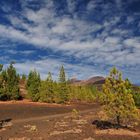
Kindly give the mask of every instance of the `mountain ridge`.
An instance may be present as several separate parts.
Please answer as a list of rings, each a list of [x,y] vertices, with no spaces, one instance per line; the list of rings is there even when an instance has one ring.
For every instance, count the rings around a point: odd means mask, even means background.
[[[91,77],[87,79],[83,80],[79,80],[75,78],[70,79],[69,82],[70,84],[79,85],[86,85],[99,84],[103,84],[105,82],[105,78],[102,76],[95,76]]]

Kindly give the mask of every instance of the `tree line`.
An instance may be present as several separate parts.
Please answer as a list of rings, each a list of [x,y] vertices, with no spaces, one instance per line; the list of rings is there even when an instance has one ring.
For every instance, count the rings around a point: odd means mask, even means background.
[[[6,101],[7,100],[18,100],[22,98],[20,93],[20,89],[19,86],[21,81],[25,83],[28,93],[26,96],[26,98],[28,98],[32,100],[33,101],[45,102],[52,103],[65,103],[71,101],[85,101],[89,102],[95,100],[95,96],[97,92],[97,90],[95,87],[85,86],[76,86],[68,83],[70,82],[66,79],[66,77],[65,70],[63,66],[61,66],[60,71],[58,77],[58,81],[55,81],[53,80],[51,72],[49,72],[46,79],[45,80],[41,80],[40,75],[36,70],[31,70],[27,76],[24,74],[21,76],[18,74],[14,66],[14,63],[10,63],[10,64],[7,69],[3,69],[3,65],[0,65],[0,100]]]
[[[96,89],[93,90],[93,88],[86,86],[77,86],[69,84],[67,79],[66,81],[66,78],[65,71],[63,66],[61,66],[58,78],[58,82],[57,82],[52,79],[52,75],[50,71],[47,76],[46,80],[41,81],[40,76],[40,74],[35,70],[30,72],[28,77],[26,86],[28,91],[28,98],[29,98],[33,101],[45,102],[52,103],[65,103],[73,100],[78,101],[93,101],[95,98],[95,93]]]

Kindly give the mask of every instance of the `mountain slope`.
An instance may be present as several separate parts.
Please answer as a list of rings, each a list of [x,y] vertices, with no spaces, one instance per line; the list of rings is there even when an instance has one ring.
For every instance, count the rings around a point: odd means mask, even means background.
[[[78,80],[75,78],[70,80],[71,85],[72,84],[79,85],[92,85],[96,84],[94,85],[99,84],[103,84],[105,82],[105,78],[101,76],[94,76],[96,77],[92,77],[86,80]]]

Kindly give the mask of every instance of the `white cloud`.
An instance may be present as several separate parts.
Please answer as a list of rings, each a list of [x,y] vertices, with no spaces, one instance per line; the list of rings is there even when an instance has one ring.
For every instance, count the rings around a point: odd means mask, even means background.
[[[79,76],[76,78],[82,79],[86,77],[90,77],[92,72],[92,76],[99,75],[105,75],[101,72],[97,71],[97,69],[92,69],[92,67],[87,65],[86,67],[83,67],[83,65],[77,64],[79,65],[75,64],[69,64],[63,61],[64,60],[48,59],[43,59],[45,60],[33,61],[28,61],[24,63],[16,63],[15,66],[17,70],[21,73],[23,73],[28,74],[30,70],[34,70],[35,68],[39,73],[40,71],[42,79],[45,79],[47,75],[47,74],[49,71],[52,72],[53,78],[56,80],[58,80],[59,70],[62,64],[63,65],[64,65],[67,76],[67,78],[72,78],[74,76]]]
[[[134,47],[138,49],[140,49],[140,38],[139,37],[137,38],[131,38],[124,40],[124,45],[128,46],[129,47]]]

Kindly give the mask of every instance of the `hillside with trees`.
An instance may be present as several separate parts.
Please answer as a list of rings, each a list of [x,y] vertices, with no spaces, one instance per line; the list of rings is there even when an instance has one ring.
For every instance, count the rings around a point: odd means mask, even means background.
[[[35,102],[37,101],[41,102],[54,103],[67,103],[72,101],[76,101],[93,102],[100,99],[100,98],[104,98],[102,100],[106,99],[103,95],[104,92],[121,92],[120,96],[124,97],[128,91],[130,97],[131,96],[132,96],[137,107],[139,107],[140,105],[140,88],[137,86],[132,85],[130,81],[128,79],[124,80],[123,80],[120,72],[115,68],[112,69],[109,77],[104,78],[99,76],[91,78],[87,80],[75,82],[75,80],[69,80],[68,76],[66,79],[66,73],[63,65],[60,67],[60,71],[58,73],[58,80],[53,80],[51,72],[48,72],[48,76],[47,74],[45,80],[41,80],[39,72],[38,73],[35,69],[31,71],[30,71],[28,75],[24,74],[20,76],[17,72],[13,62],[11,62],[9,66],[5,69],[3,69],[3,65],[1,63],[0,68],[0,100],[20,100],[22,97],[22,93],[21,95],[20,90],[21,84],[23,89],[27,90],[27,94],[23,96]],[[109,99],[112,100],[112,98]],[[113,102],[115,102],[114,99]]]

